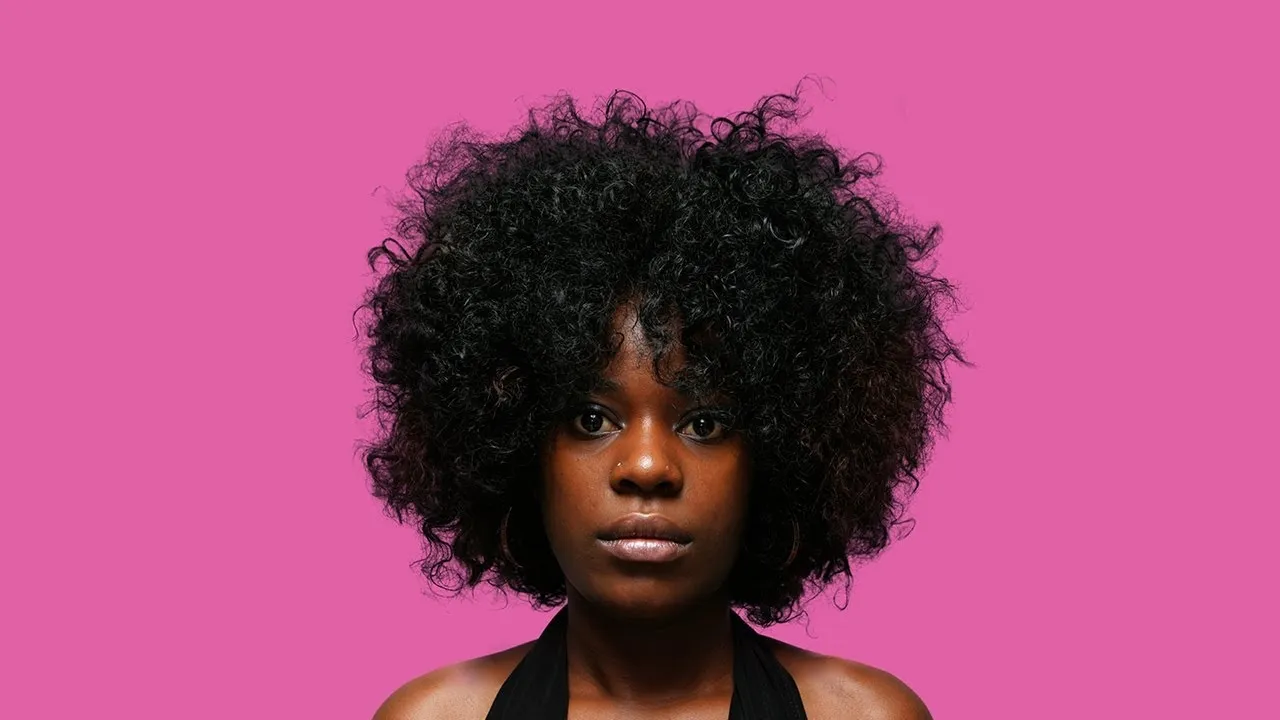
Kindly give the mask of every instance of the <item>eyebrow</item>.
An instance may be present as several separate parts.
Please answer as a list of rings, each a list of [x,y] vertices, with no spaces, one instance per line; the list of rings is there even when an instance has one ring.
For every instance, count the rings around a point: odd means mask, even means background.
[[[607,378],[601,378],[592,385],[589,391],[590,393],[611,394],[617,393],[621,391],[621,386],[617,381]]]
[[[733,406],[737,404],[731,399],[719,393],[713,392],[693,393],[682,391],[677,388],[672,388],[687,401],[694,404],[710,405]],[[605,395],[621,393],[622,389],[621,384],[611,378],[601,378],[596,381],[588,392],[590,394],[600,394]]]

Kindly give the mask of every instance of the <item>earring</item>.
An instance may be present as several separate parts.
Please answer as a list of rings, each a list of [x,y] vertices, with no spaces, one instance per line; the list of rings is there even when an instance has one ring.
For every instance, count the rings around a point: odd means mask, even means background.
[[[510,551],[508,540],[508,529],[509,521],[513,508],[509,508],[503,518],[500,525],[500,550],[503,557],[510,565],[516,568],[521,568],[520,564],[513,556]]]
[[[791,520],[793,540],[789,555],[783,564],[780,569],[784,570],[790,567],[795,560],[798,554],[800,541],[800,530],[798,522],[793,517]]]

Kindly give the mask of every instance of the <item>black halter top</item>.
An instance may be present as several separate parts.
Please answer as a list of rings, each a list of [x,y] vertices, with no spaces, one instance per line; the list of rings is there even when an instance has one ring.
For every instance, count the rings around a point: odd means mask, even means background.
[[[512,672],[500,689],[487,715],[488,720],[566,720],[569,704],[566,639],[567,610],[561,609],[553,618],[530,650]],[[765,645],[760,635],[733,613],[733,691],[729,720],[805,720],[806,716],[798,689],[793,679]]]

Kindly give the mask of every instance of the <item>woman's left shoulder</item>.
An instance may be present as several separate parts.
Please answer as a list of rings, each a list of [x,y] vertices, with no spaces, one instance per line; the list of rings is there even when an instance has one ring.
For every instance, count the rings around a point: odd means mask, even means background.
[[[890,673],[862,663],[837,657],[818,654],[771,638],[769,643],[779,661],[793,677],[802,697],[808,717],[812,720],[931,720],[932,716],[919,696],[902,681]]]

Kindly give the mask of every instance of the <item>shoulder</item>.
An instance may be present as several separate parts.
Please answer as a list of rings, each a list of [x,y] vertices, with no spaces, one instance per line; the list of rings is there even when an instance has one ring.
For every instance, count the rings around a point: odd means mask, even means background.
[[[776,640],[770,640],[777,658],[794,678],[805,705],[807,715],[814,720],[837,718],[852,720],[931,720],[932,716],[918,695],[894,675],[866,664],[811,652]]]
[[[483,720],[503,683],[533,644],[527,643],[497,653],[469,660],[440,668],[407,682],[388,697],[375,714],[372,720],[434,720],[440,718],[463,720]]]

